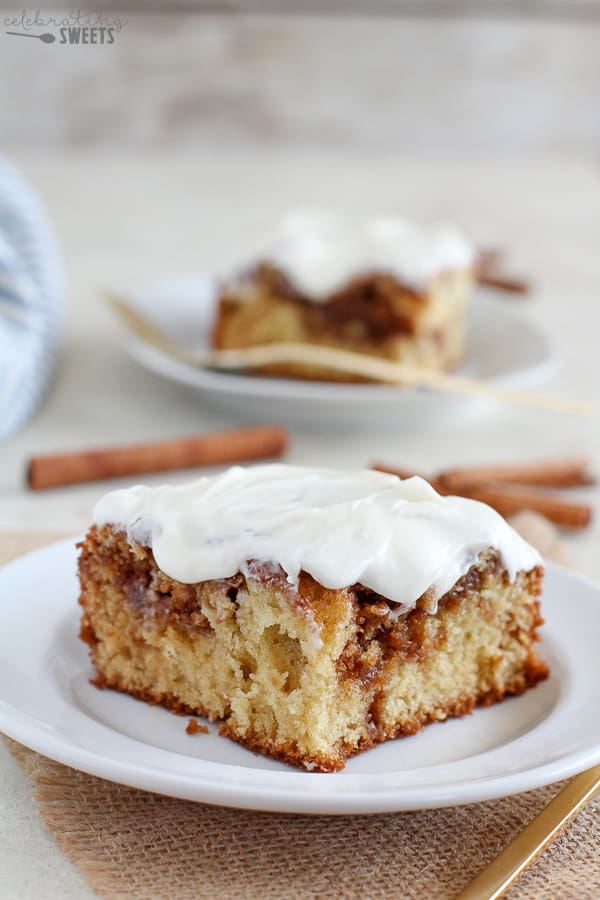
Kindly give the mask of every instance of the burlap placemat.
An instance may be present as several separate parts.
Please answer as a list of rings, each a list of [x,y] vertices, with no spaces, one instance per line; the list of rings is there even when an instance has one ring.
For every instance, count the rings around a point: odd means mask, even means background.
[[[558,792],[559,784],[513,797],[464,807],[366,817],[316,817],[258,813],[218,808],[168,798],[116,785],[62,766],[7,740],[17,760],[31,776],[41,817],[68,859],[79,868],[94,891],[102,897],[166,900],[196,898],[281,898],[400,897],[433,900],[452,897],[507,844],[510,839]],[[598,818],[600,799],[590,803],[505,896],[525,900],[596,900],[600,895],[600,855],[598,851]],[[48,540],[48,535],[0,535],[0,559],[4,561]]]

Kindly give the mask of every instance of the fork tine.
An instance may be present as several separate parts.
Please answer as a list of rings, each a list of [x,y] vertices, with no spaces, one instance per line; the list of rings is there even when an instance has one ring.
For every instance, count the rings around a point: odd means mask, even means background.
[[[204,355],[194,353],[180,346],[170,339],[144,315],[122,297],[111,291],[104,291],[104,298],[107,304],[117,315],[130,331],[152,346],[181,361],[194,365],[206,364],[207,360]]]

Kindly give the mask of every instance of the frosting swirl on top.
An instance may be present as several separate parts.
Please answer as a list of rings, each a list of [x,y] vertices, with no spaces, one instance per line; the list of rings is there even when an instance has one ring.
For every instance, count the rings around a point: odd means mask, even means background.
[[[529,570],[540,563],[539,554],[518,535],[498,513],[485,504],[459,497],[442,497],[424,479],[413,477],[402,481],[394,476],[369,470],[349,471],[272,464],[245,468],[234,467],[215,477],[204,477],[183,486],[136,487],[109,492],[95,505],[94,522],[98,525],[110,524],[127,532],[128,539],[150,546],[159,569],[184,584],[231,577],[240,571],[247,574],[251,559],[280,565],[293,585],[303,570],[327,588],[340,589],[359,583],[399,605],[398,613],[412,609],[423,593],[432,587],[435,599],[441,597],[469,570],[479,553],[491,547],[497,549],[512,581],[520,570]]]
[[[368,273],[386,273],[394,276],[403,283],[417,289],[423,289],[432,277],[443,271],[470,267],[474,259],[474,248],[458,229],[450,225],[418,225],[396,216],[381,216],[364,220],[356,220],[325,212],[297,212],[288,214],[274,238],[262,250],[262,259],[275,266],[308,298],[316,302],[321,301],[356,277]]]

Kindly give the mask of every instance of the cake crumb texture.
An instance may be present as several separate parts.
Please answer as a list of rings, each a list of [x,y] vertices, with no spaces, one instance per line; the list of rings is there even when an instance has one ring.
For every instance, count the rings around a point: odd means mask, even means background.
[[[189,735],[194,735],[200,733],[204,734],[208,734],[209,732],[208,726],[203,724],[199,723],[197,719],[192,717],[190,718],[186,727],[186,733]]]
[[[538,602],[543,572],[540,566],[520,574],[511,584],[496,552],[489,549],[441,601],[436,614],[427,613],[428,599],[425,595],[415,609],[394,619],[390,602],[359,585],[330,591],[302,572],[297,589],[290,585],[281,569],[270,564],[252,563],[248,575],[187,585],[173,580],[158,569],[149,548],[128,541],[124,533],[107,526],[92,528],[82,544],[79,565],[82,604],[81,637],[89,646],[98,686],[114,688],[179,713],[202,716],[220,723],[220,733],[256,751],[315,772],[341,770],[347,758],[386,740],[416,733],[428,723],[470,713],[476,706],[494,704],[510,694],[519,694],[546,677],[549,670],[533,649],[541,619]]]

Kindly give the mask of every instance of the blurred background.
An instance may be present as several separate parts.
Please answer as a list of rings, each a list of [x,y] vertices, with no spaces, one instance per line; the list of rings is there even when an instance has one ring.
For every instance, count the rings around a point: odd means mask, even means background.
[[[117,25],[112,45],[40,45],[39,41],[1,35],[0,72],[8,95],[0,110],[0,131],[5,149],[136,151],[245,147],[310,147],[380,151],[432,157],[488,153],[507,155],[541,152],[597,155],[600,150],[600,3],[595,0],[508,0],[370,0],[364,3],[339,0],[246,0],[241,2],[182,0],[167,5],[147,0],[121,4],[94,3],[92,11]],[[42,16],[64,17],[67,13],[53,4],[38,6]],[[4,22],[19,18],[23,9],[3,3]]]
[[[122,351],[119,329],[101,299],[105,287],[128,295],[165,278],[226,271],[247,257],[248,246],[292,206],[316,206],[367,213],[393,211],[420,221],[443,219],[457,223],[479,245],[505,248],[511,270],[532,280],[535,289],[524,301],[506,299],[544,333],[565,365],[547,392],[579,400],[593,400],[598,379],[594,318],[600,287],[600,0],[497,2],[493,0],[376,0],[353,2],[180,0],[167,6],[144,0],[79,10],[42,4],[35,10],[0,3],[1,148],[43,206],[64,272],[41,291],[39,307],[51,322],[52,335],[39,343],[47,358],[21,380],[43,386],[43,403],[33,393],[21,423],[0,444],[0,527],[49,527],[72,531],[86,526],[92,504],[108,484],[91,485],[37,495],[24,489],[23,470],[30,455],[171,437],[237,425],[226,412],[185,387],[143,369]],[[376,456],[423,471],[469,462],[508,461],[586,450],[600,460],[600,431],[589,420],[546,417],[497,405],[486,419],[420,423],[395,436],[357,431],[353,436],[294,431],[290,461],[363,467]],[[3,341],[0,333],[0,395],[30,352]],[[96,44],[82,43],[80,26],[105,29]],[[7,174],[1,196],[10,196],[17,176]],[[48,248],[48,237],[38,233],[27,245]]]

